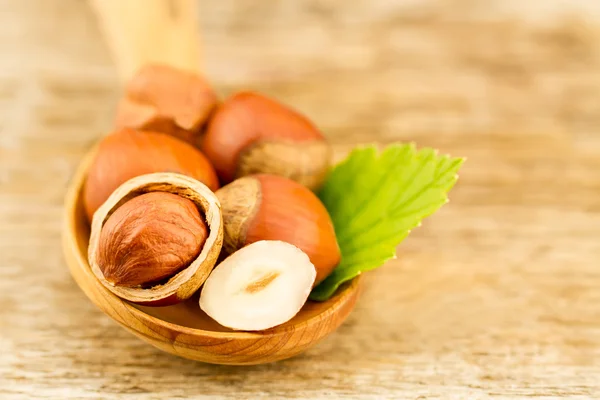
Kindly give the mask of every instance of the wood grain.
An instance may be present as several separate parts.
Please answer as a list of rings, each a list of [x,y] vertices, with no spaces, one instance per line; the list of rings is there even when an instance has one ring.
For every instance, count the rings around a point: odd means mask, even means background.
[[[90,4],[96,13],[97,19],[118,71],[122,82],[127,82],[143,66],[148,63],[160,63],[167,62],[171,65],[195,72],[200,71],[200,38],[198,20],[198,2],[191,0],[90,0]]]
[[[275,364],[251,367],[212,366],[171,356],[142,343],[95,308],[70,277],[60,250],[62,204],[66,186],[83,155],[109,127],[119,94],[117,75],[90,9],[78,0],[0,0],[0,149],[0,399],[58,398],[133,399],[195,398],[484,399],[592,399],[600,397],[600,195],[600,95],[600,10],[596,2],[581,0],[564,1],[462,0],[319,2],[258,2],[245,0],[202,3],[205,70],[223,96],[239,88],[260,90],[292,105],[311,116],[333,142],[338,160],[357,143],[413,140],[468,159],[449,203],[400,246],[398,259],[364,277],[364,291],[348,321],[336,333],[301,356]]]

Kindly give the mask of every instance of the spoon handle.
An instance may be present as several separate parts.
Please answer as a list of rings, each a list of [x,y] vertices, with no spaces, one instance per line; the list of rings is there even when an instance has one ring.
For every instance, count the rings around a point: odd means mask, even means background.
[[[147,63],[162,63],[184,69],[200,72],[201,58],[201,51],[198,18],[198,5],[196,0],[90,0],[93,9],[98,17],[100,28],[104,36],[117,68],[119,76],[122,82],[126,82],[138,68]]]

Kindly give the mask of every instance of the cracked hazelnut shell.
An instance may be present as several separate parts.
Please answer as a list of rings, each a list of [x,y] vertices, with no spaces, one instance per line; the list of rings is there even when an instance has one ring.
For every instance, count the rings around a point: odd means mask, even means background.
[[[184,175],[171,173],[152,173],[130,179],[116,189],[94,215],[91,228],[90,241],[88,249],[88,260],[92,271],[101,284],[117,296],[134,303],[149,306],[164,306],[178,303],[192,296],[202,285],[214,267],[221,251],[223,240],[223,222],[219,203],[215,195],[207,186],[192,178]],[[208,229],[208,234],[197,256],[190,256],[189,249],[182,253],[180,243],[174,243],[173,236],[165,241],[156,240],[152,244],[156,246],[168,246],[165,248],[157,249],[142,243],[115,243],[116,246],[123,245],[133,250],[138,244],[142,248],[135,251],[148,251],[147,257],[153,257],[158,254],[168,254],[172,251],[178,251],[177,256],[192,258],[190,263],[185,267],[159,283],[148,286],[121,286],[110,282],[100,265],[103,258],[102,253],[107,250],[101,247],[107,243],[102,238],[103,229],[113,215],[117,213],[120,207],[144,194],[157,192],[177,195],[192,202],[203,217]],[[150,210],[145,209],[146,215],[155,217]],[[135,257],[140,258],[144,254],[139,254]],[[142,237],[133,235],[133,239]],[[113,227],[112,234],[116,234]],[[127,258],[127,252],[123,252]]]
[[[208,235],[208,228],[196,205],[186,198],[167,192],[150,192],[135,197],[118,207],[106,221],[101,231],[97,261],[104,277],[111,285],[133,287],[147,287],[169,278],[188,266],[199,255]]]

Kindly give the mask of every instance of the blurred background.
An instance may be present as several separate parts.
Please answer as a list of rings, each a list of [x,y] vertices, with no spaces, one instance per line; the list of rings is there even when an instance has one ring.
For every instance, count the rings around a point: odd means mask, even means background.
[[[276,1],[225,0],[201,2],[200,16],[204,72],[222,97],[241,89],[256,89],[289,104],[311,117],[333,143],[338,159],[358,144],[409,141],[468,159],[449,203],[399,247],[399,259],[368,275],[362,299],[347,323],[333,336],[304,356],[281,363],[241,370],[203,365],[171,357],[143,344],[116,325],[90,304],[69,276],[60,248],[63,193],[86,150],[111,129],[115,107],[122,92],[116,70],[89,3],[79,0],[0,0],[0,377],[0,394],[15,395],[35,390],[49,397],[98,393],[160,393],[175,397],[190,389],[225,397],[236,387],[251,396],[288,394],[288,382],[296,382],[295,394],[315,398],[326,393],[368,395],[372,387],[403,399],[423,395],[480,398],[495,393],[509,397],[529,394],[593,396],[600,380],[600,269],[600,2],[589,0],[434,0]]]

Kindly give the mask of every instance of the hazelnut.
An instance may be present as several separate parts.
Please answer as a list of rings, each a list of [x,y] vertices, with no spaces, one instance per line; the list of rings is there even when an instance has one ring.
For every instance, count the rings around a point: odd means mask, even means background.
[[[216,193],[221,205],[224,223],[224,250],[228,255],[251,243],[263,240],[277,240],[290,243],[305,252],[316,269],[316,285],[326,278],[340,262],[341,255],[331,219],[325,207],[314,193],[298,183],[286,178],[273,175],[259,174],[238,179],[220,189]]]
[[[306,254],[291,244],[279,241],[258,241],[243,248],[234,253],[217,266],[210,275],[202,288],[199,302],[200,308],[221,325],[236,330],[254,331],[267,329],[285,323],[295,316],[306,302],[315,280],[315,269]]]
[[[120,185],[94,214],[91,229],[88,260],[93,273],[106,288],[119,297],[137,304],[152,306],[161,306],[174,304],[188,298],[200,288],[212,270],[221,251],[223,238],[223,223],[218,201],[214,193],[204,184],[188,176],[172,173],[154,173],[135,177]]]
[[[314,190],[321,186],[329,169],[331,160],[331,149],[324,137],[314,124],[301,114],[267,97],[252,92],[241,92],[227,99],[215,112],[211,118],[202,141],[201,148],[214,166],[222,182],[227,183],[239,177],[260,173],[265,173],[283,176],[296,181]]]
[[[204,183],[212,190],[216,190],[219,186],[218,179],[213,168],[207,159],[199,150],[184,142],[162,133],[137,131],[132,129],[123,129],[105,137],[99,144],[94,159],[91,163],[83,190],[84,205],[88,220],[92,219],[94,213],[116,188],[129,179],[140,175],[157,172],[172,172],[188,175]]]
[[[127,84],[125,90],[125,96],[119,103],[115,120],[116,128],[132,128],[166,133],[196,145],[201,131],[217,103],[217,97],[207,81],[201,76],[188,71],[161,64],[150,64],[142,67]]]
[[[189,200],[171,193],[161,192],[150,192],[133,198],[122,205],[108,218],[101,231],[98,258],[98,265],[107,281],[112,284],[120,286],[145,286],[159,282],[172,276],[189,265],[200,252],[208,235],[208,229],[195,204]]]

